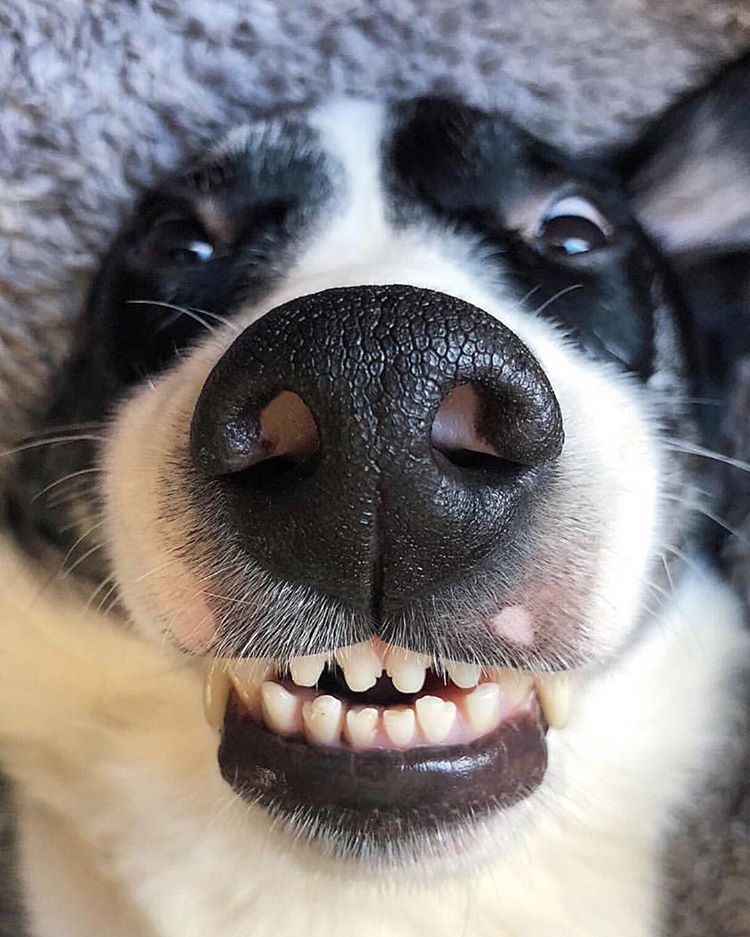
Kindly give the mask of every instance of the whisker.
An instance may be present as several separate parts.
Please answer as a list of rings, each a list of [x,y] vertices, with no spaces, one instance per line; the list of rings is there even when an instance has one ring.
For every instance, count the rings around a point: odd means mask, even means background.
[[[517,303],[518,309],[523,309],[523,308],[531,297],[541,289],[541,284],[537,284],[537,285],[530,289]]]
[[[98,606],[98,611],[101,611],[105,616],[109,614],[120,599],[120,596],[118,590],[119,583],[115,582],[113,586],[108,592],[107,595]]]
[[[135,583],[140,582],[175,564],[180,561],[178,557],[173,557],[173,558],[158,566],[153,568],[138,576],[132,581]]]
[[[543,304],[533,311],[532,315],[537,316],[544,312],[548,307],[565,295],[578,289],[583,288],[584,284],[582,283],[577,283],[564,288],[545,301]]]
[[[105,544],[103,542],[95,545],[85,552],[73,565],[66,569],[61,571],[59,575],[61,579],[66,578],[73,573],[73,571],[92,555],[98,551],[104,548]]]
[[[86,612],[90,609],[95,599],[104,588],[106,591],[102,600],[104,603],[112,593],[112,590],[117,588],[117,581],[114,576],[111,574],[103,579],[89,597],[88,602],[86,602]],[[101,601],[97,607],[97,611],[101,611]],[[111,588],[107,589],[106,588],[109,583]]]
[[[79,434],[68,436],[63,435],[53,437],[49,439],[39,440],[28,442],[4,451],[0,453],[0,458],[8,457],[17,453],[49,445],[64,444],[73,442],[92,441],[106,442],[107,440],[105,436],[90,434]]]
[[[100,468],[86,468],[68,474],[51,483],[41,490],[30,500],[29,504],[34,504],[40,498],[58,486],[78,477],[94,473],[100,473],[104,470]]]
[[[104,524],[106,519],[102,518],[77,539],[67,552],[61,563],[58,575],[61,574],[70,558],[81,543],[91,535],[94,531],[98,529]]]
[[[688,441],[671,438],[666,438],[665,445],[671,450],[685,454],[693,455],[715,461],[746,472],[750,472],[750,463],[744,461],[713,450],[708,449]]]
[[[675,589],[674,582],[672,578],[668,563],[663,551],[660,551],[658,555],[662,563],[666,577],[668,581],[671,593],[674,593]]]
[[[666,493],[662,496],[667,500],[680,504],[690,510],[694,510],[715,523],[741,542],[750,545],[750,541],[739,531],[728,524],[725,520],[702,505],[676,495]]]
[[[676,556],[686,564],[692,570],[700,574],[701,572],[700,568],[694,559],[675,546],[669,544],[665,544],[664,549]]]
[[[90,430],[103,429],[104,425],[102,421],[83,421],[83,422],[67,424],[46,425],[38,430],[24,435],[24,441],[31,441],[35,439],[47,438],[51,435],[59,435],[70,432],[75,433]]]
[[[109,584],[113,583],[112,588],[116,588],[117,584],[114,575],[110,574],[102,580],[102,581],[98,586],[91,594],[86,604],[85,609],[88,611],[97,595]],[[110,594],[108,589],[105,595],[105,599]]]
[[[654,395],[669,401],[671,403],[676,403],[694,405],[718,407],[723,406],[723,401],[715,398],[710,398],[683,396],[664,391],[653,391]]]
[[[127,304],[139,304],[156,306],[166,308],[176,312],[182,315],[186,315],[205,327],[210,331],[214,331],[213,327],[202,319],[201,316],[205,316],[214,320],[219,323],[228,327],[239,334],[241,330],[237,325],[219,314],[206,310],[195,307],[185,307],[163,301],[141,300],[130,300]]]
[[[90,492],[91,484],[86,477],[73,480],[67,485],[59,491],[48,496],[45,502],[49,508],[59,508],[85,499],[87,492]]]

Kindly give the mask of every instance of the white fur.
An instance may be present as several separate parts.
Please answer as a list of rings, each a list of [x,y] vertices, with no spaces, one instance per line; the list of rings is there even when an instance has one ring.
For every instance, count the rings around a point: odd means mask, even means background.
[[[23,879],[29,889],[34,937],[136,934],[140,937],[226,937],[308,935],[417,937],[422,934],[506,937],[657,937],[659,898],[658,850],[675,810],[689,800],[731,727],[733,670],[750,649],[733,594],[711,576],[694,574],[683,584],[648,639],[611,671],[576,688],[571,725],[550,735],[550,768],[542,788],[517,810],[518,839],[498,841],[498,857],[485,866],[419,883],[407,869],[393,881],[352,879],[302,846],[292,847],[260,811],[237,800],[217,775],[216,739],[202,718],[200,676],[166,651],[124,633],[84,609],[79,597],[42,584],[8,544],[0,556],[7,578],[0,611],[5,641],[0,664],[0,722],[3,759],[22,790]],[[143,920],[143,928],[122,931],[121,920]]]
[[[0,656],[0,754],[18,785],[24,879],[35,937],[217,937],[349,937],[422,937],[656,937],[659,932],[659,850],[676,810],[686,804],[731,727],[733,668],[749,651],[738,604],[728,589],[706,573],[692,573],[677,590],[647,634],[603,674],[581,673],[574,679],[572,719],[566,729],[549,733],[550,767],[539,791],[492,822],[485,862],[448,855],[438,870],[407,868],[388,876],[338,866],[274,828],[264,811],[245,805],[219,777],[215,738],[203,719],[199,669],[170,649],[173,638],[198,651],[212,638],[214,626],[196,575],[178,555],[190,509],[174,502],[167,521],[159,509],[166,476],[186,449],[192,410],[207,375],[241,328],[285,300],[331,286],[404,282],[456,295],[486,309],[514,330],[540,360],[560,402],[567,435],[560,469],[604,514],[606,535],[589,602],[586,629],[594,656],[606,657],[625,645],[648,594],[647,569],[660,545],[660,499],[664,468],[645,394],[636,385],[582,356],[554,327],[510,301],[496,275],[469,241],[432,226],[391,227],[380,193],[376,157],[383,114],[378,107],[346,104],[319,116],[318,129],[346,176],[334,220],[315,233],[287,278],[260,305],[240,311],[233,326],[218,330],[170,372],[125,400],[111,427],[104,457],[107,543],[133,632],[88,608],[85,596],[60,580],[44,582],[8,542],[1,546],[0,561],[8,582],[0,592],[3,652]]]

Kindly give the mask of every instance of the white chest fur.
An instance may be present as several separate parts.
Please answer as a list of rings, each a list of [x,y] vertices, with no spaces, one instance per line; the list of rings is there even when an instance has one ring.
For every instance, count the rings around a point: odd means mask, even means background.
[[[731,675],[749,648],[737,602],[723,585],[709,575],[692,575],[680,587],[649,636],[614,670],[575,692],[571,724],[562,732],[550,733],[550,770],[541,791],[518,809],[498,833],[497,858],[481,868],[420,881],[406,871],[387,884],[376,875],[348,880],[302,849],[297,848],[234,797],[218,775],[215,737],[202,719],[198,675],[164,653],[114,629],[75,600],[34,579],[7,545],[0,554],[8,585],[0,595],[3,652],[0,656],[0,754],[18,784],[23,854],[22,870],[34,937],[289,937],[305,934],[314,937],[450,937],[657,937],[660,908],[659,847],[674,811],[690,799],[730,724],[734,703]]]

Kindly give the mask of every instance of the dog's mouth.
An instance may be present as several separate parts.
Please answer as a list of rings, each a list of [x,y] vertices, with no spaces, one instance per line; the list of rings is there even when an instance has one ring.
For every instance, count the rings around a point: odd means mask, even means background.
[[[222,774],[237,793],[296,825],[316,841],[335,842],[337,852],[364,854],[395,852],[407,841],[411,849],[417,840],[442,835],[461,824],[473,823],[530,795],[542,781],[547,765],[547,726],[562,728],[567,721],[570,685],[564,674],[540,675],[461,662],[432,662],[428,657],[400,648],[369,642],[328,654],[294,658],[284,666],[262,660],[212,660],[207,669],[206,710],[210,723],[221,731],[219,762]]]

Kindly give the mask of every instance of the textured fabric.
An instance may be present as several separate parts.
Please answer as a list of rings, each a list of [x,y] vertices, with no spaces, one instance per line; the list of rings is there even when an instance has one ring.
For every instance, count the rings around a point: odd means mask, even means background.
[[[18,436],[48,372],[63,350],[70,319],[80,305],[89,274],[135,189],[230,126],[276,108],[342,92],[373,96],[456,90],[474,102],[505,109],[545,137],[569,144],[592,144],[626,132],[747,42],[750,3],[693,0],[550,0],[515,4],[496,0],[389,0],[371,3],[346,0],[135,0],[128,2],[84,0],[4,0],[0,5],[0,305],[0,444]]]
[[[18,439],[48,386],[46,378],[64,353],[72,319],[81,304],[91,272],[134,193],[157,174],[234,125],[276,109],[337,93],[405,96],[427,91],[456,92],[475,103],[505,110],[541,136],[570,147],[590,147],[632,134],[643,120],[750,43],[750,0],[537,0],[520,4],[496,0],[385,0],[373,3],[335,0],[0,0],[0,448]],[[750,935],[750,807],[733,785],[707,795],[706,810],[674,844],[670,861],[680,900],[672,917],[671,937]],[[750,362],[726,422],[726,446],[739,458],[750,458]],[[750,505],[735,472],[731,477],[733,522],[750,537]],[[750,600],[750,560],[746,543],[736,538],[730,556],[738,583]],[[727,784],[750,772],[738,751]],[[0,936],[15,933],[0,913]]]

